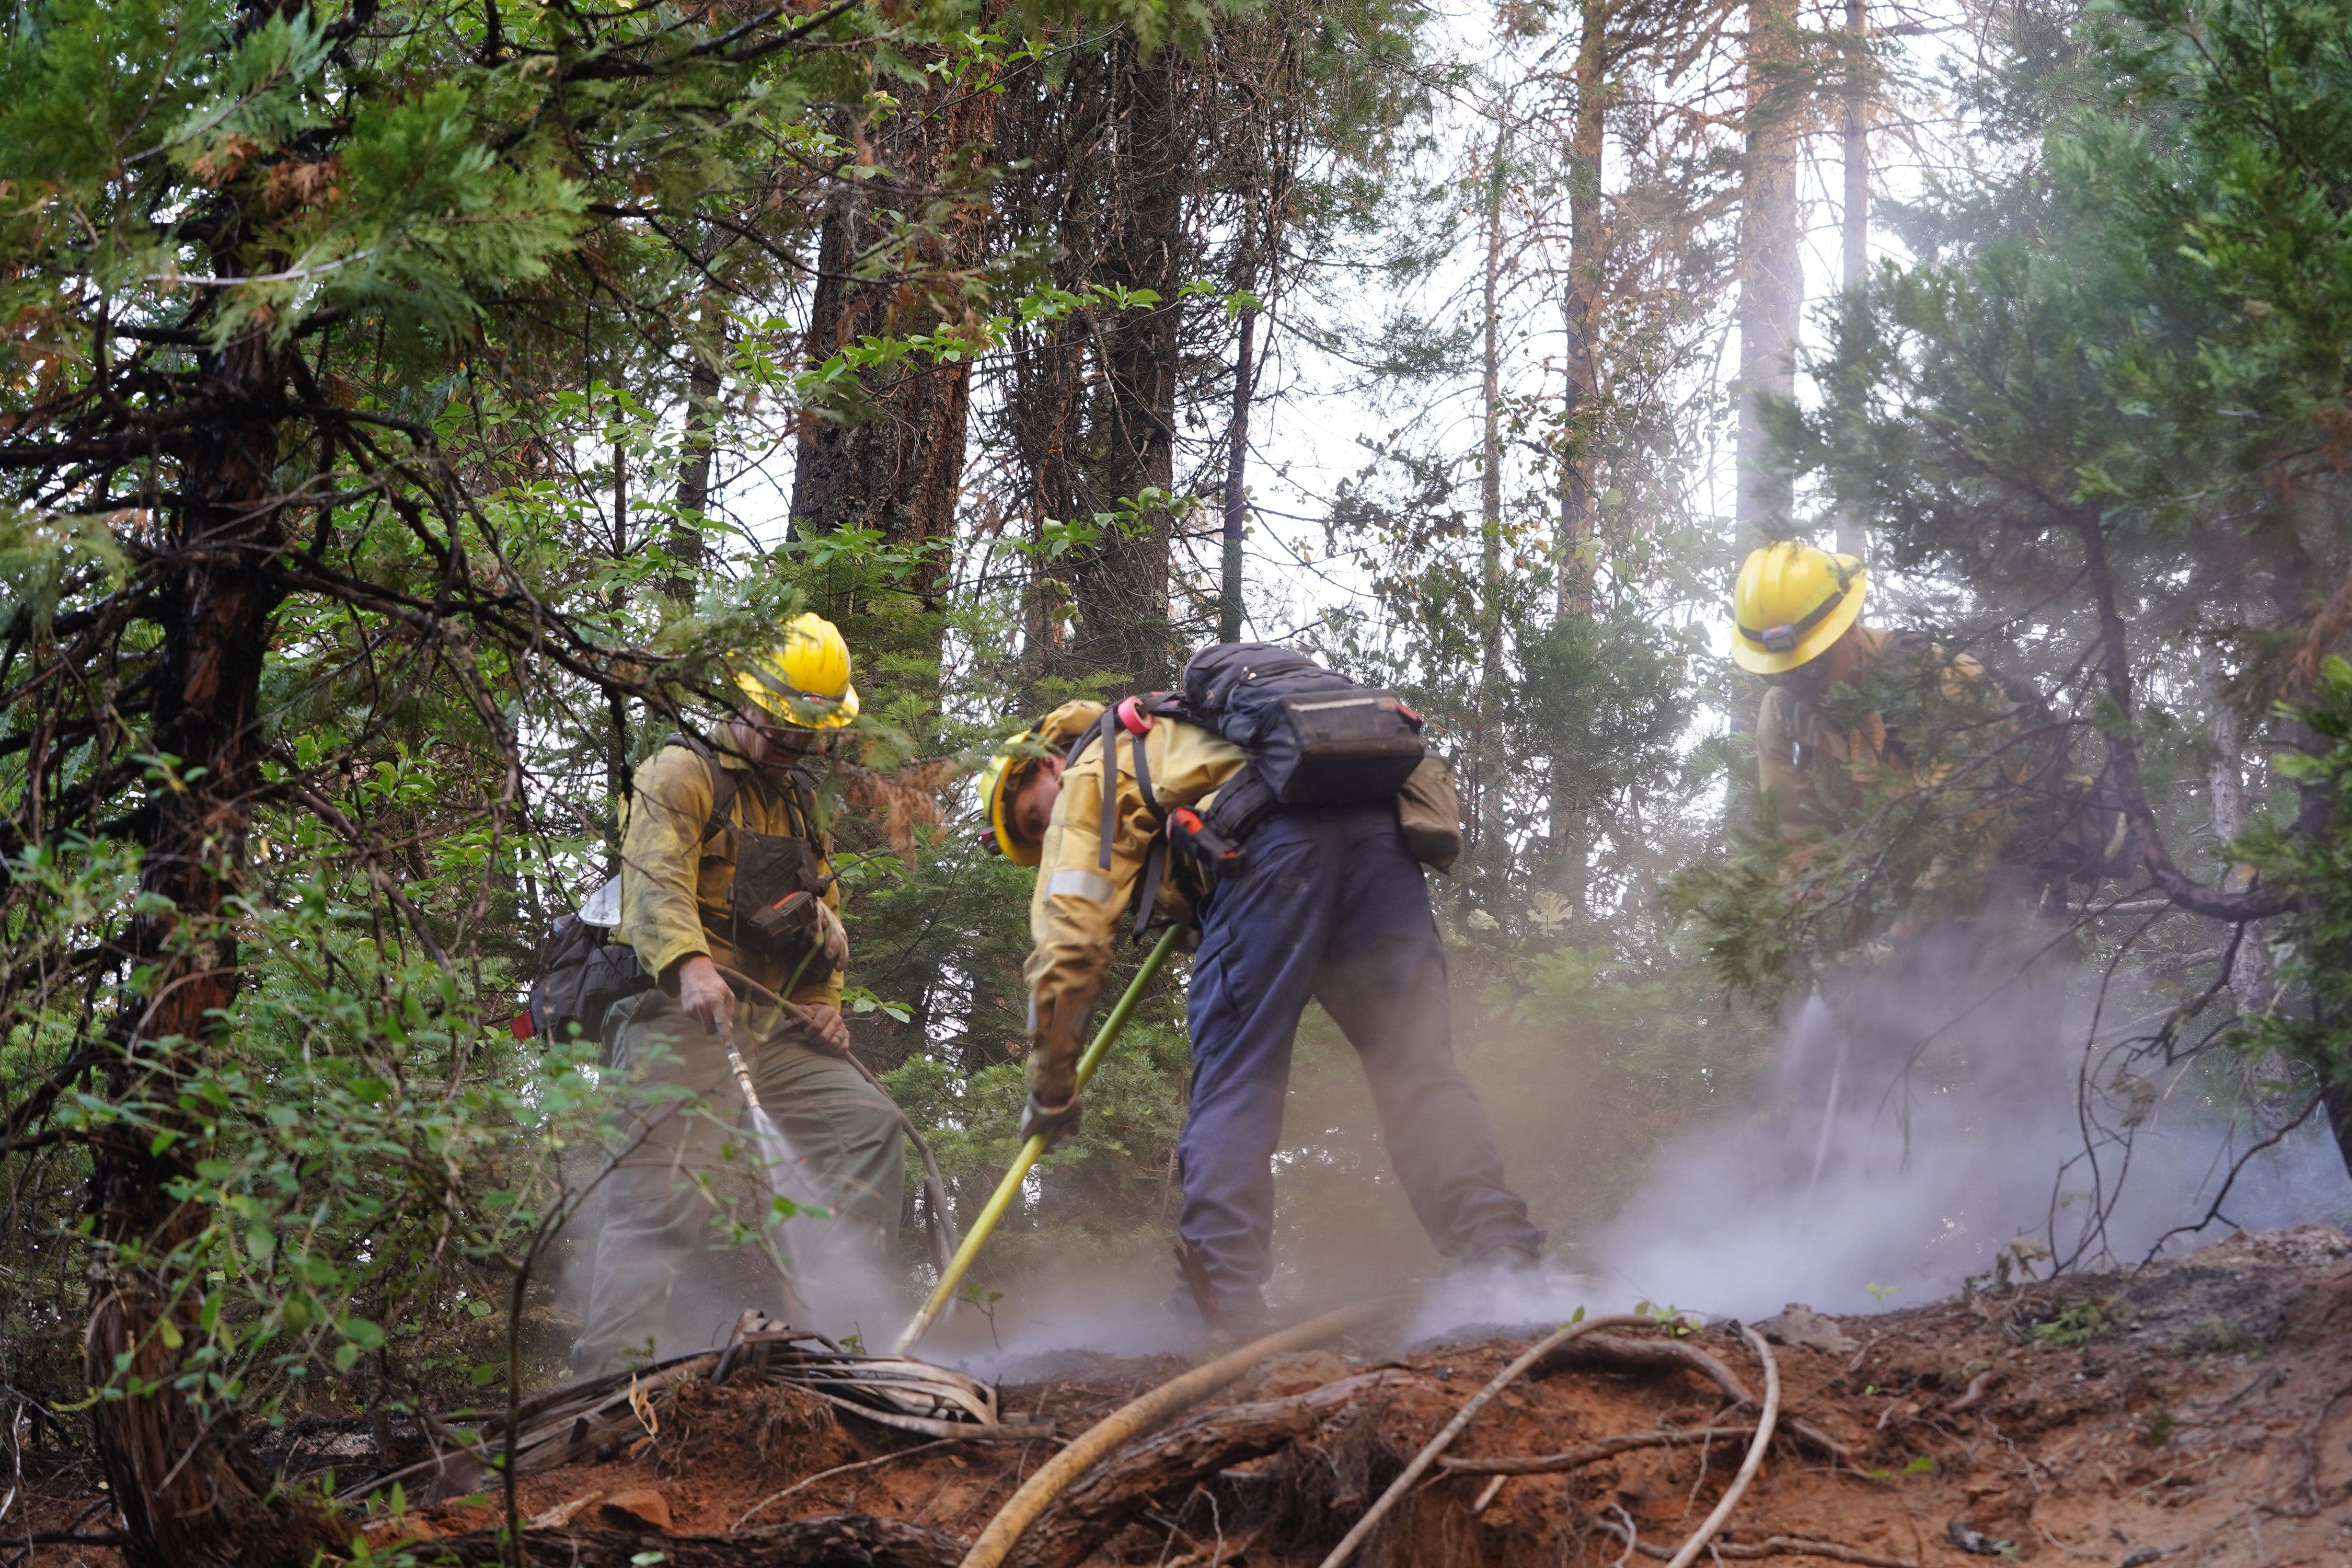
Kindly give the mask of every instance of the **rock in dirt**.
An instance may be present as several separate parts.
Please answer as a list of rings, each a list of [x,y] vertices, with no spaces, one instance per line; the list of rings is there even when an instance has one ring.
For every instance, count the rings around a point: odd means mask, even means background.
[[[640,1487],[617,1492],[604,1499],[598,1510],[602,1518],[614,1527],[647,1529],[665,1533],[672,1530],[672,1517],[667,1500],[659,1490]]]
[[[1860,1348],[1859,1342],[1845,1334],[1834,1320],[1818,1314],[1806,1303],[1789,1303],[1781,1313],[1752,1325],[1772,1343],[1846,1355]]]
[[[2010,1556],[2017,1551],[2017,1543],[2011,1541],[1996,1539],[1969,1527],[1962,1521],[1955,1519],[1948,1521],[1947,1537],[1950,1542],[1963,1552],[1975,1555],[1996,1557]]]

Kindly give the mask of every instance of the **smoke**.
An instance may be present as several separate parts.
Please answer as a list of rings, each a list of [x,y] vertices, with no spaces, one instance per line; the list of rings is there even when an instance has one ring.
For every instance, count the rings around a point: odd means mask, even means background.
[[[1675,1140],[1660,1152],[1643,1187],[1593,1248],[1596,1292],[1719,1315],[1759,1317],[1794,1300],[1839,1313],[1922,1303],[2002,1272],[2047,1274],[2049,1255],[2084,1266],[2136,1262],[2160,1242],[2176,1253],[2244,1229],[2345,1217],[2352,1197],[2340,1159],[2316,1118],[2240,1170],[2215,1222],[2198,1233],[2168,1234],[2204,1220],[2250,1141],[2234,1059],[2222,1052],[2169,1061],[2149,1044],[2168,1004],[2142,984],[2101,983],[2061,963],[1954,927],[1859,981],[1810,996],[1792,1011],[1759,1105]]]

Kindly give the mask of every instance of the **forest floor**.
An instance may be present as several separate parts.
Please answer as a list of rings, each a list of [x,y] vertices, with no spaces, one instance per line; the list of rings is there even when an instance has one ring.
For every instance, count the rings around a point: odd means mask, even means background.
[[[1781,1437],[1704,1563],[1763,1558],[1929,1565],[1996,1559],[2110,1564],[2352,1565],[2352,1237],[2321,1227],[2241,1236],[2137,1272],[2076,1277],[1874,1316],[1814,1321],[1774,1350],[1784,1386]],[[597,1459],[526,1475],[519,1484],[532,1563],[601,1568],[811,1563],[944,1566],[1055,1447],[1128,1399],[1185,1369],[1183,1360],[1068,1353],[1000,1388],[1003,1411],[1038,1419],[1036,1436],[1015,1442],[924,1441],[841,1416],[798,1390],[744,1379],[688,1384],[665,1401],[651,1436]],[[1435,1341],[1394,1354],[1348,1343],[1280,1358],[1127,1450],[1033,1529],[1011,1561],[1034,1568],[1118,1563],[1174,1568],[1311,1568],[1427,1439],[1528,1340],[1504,1334]],[[1433,1473],[1357,1555],[1362,1564],[1635,1564],[1666,1558],[1706,1513],[1739,1466],[1754,1420],[1702,1372],[1625,1347],[1663,1342],[1638,1334],[1538,1367],[1479,1415],[1450,1450],[1460,1468]],[[446,1500],[369,1527],[374,1552],[404,1542],[418,1559],[495,1560],[496,1505]],[[107,1510],[86,1458],[34,1466],[31,1528],[53,1531]],[[1484,1458],[1560,1455],[1623,1436],[1651,1441],[1712,1426],[1735,1434],[1580,1457],[1574,1468],[1501,1479],[1474,1468]],[[292,1468],[367,1463],[373,1439],[355,1423],[305,1435]],[[1678,1341],[1760,1391],[1758,1359],[1727,1325]],[[111,1550],[66,1544],[39,1549],[35,1564],[113,1568]]]

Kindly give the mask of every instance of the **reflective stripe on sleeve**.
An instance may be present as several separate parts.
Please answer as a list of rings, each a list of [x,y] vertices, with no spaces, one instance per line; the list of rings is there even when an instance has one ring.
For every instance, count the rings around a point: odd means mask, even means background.
[[[1104,903],[1109,901],[1114,889],[1110,879],[1093,871],[1082,869],[1064,869],[1055,872],[1048,882],[1047,897],[1072,896],[1095,903]]]

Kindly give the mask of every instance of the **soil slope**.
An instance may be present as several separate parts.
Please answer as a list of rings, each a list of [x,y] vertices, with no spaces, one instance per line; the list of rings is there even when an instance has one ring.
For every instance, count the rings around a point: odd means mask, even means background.
[[[2290,1565],[2352,1563],[2352,1237],[2307,1227],[2230,1240],[2135,1273],[2081,1278],[1800,1330],[1774,1351],[1784,1385],[1783,1433],[1715,1546],[1719,1558],[1958,1565],[1990,1557],[2056,1563]],[[1011,1443],[927,1442],[840,1415],[800,1392],[760,1383],[696,1384],[660,1402],[648,1434],[604,1457],[525,1477],[519,1485],[532,1562],[615,1568],[656,1551],[676,1568],[755,1563],[947,1563],[1057,1446],[1185,1363],[1070,1354],[1034,1381],[1001,1387],[1003,1409],[1042,1418],[1035,1436]],[[1419,1447],[1528,1341],[1501,1336],[1422,1345],[1400,1355],[1352,1343],[1283,1358],[1116,1457],[1034,1528],[1013,1561],[1036,1568],[1118,1563],[1214,1568],[1315,1565]],[[1756,1413],[1725,1393],[1726,1383],[1760,1393],[1762,1368],[1728,1324],[1675,1340],[1654,1332],[1539,1367],[1491,1405],[1356,1558],[1364,1564],[1613,1564],[1664,1558],[1705,1516],[1744,1458]],[[494,1559],[498,1508],[449,1500],[372,1524],[370,1545],[472,1561]],[[38,1477],[34,1529],[104,1531],[91,1468],[77,1464]],[[371,1440],[358,1428],[306,1435],[289,1468],[368,1463]],[[110,1568],[115,1553],[94,1544],[42,1546],[33,1562]],[[1480,1462],[1541,1456],[1567,1468],[1497,1478]]]

